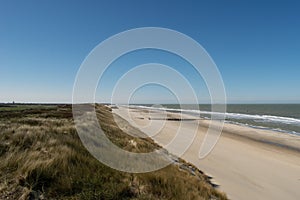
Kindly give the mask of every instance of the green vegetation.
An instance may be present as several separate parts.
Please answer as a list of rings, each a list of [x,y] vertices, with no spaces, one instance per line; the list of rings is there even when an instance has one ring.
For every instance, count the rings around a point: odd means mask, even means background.
[[[43,110],[47,109],[51,109],[57,107],[54,105],[45,105],[39,104],[41,105],[33,104],[0,104],[0,111],[18,111],[32,109],[43,109]]]
[[[209,182],[207,177],[199,171],[192,173],[184,166],[192,166],[181,160],[178,164],[174,164],[155,172],[143,174],[133,174],[117,171],[101,163],[90,155],[81,142],[76,132],[72,117],[72,110],[70,105],[45,106],[31,106],[21,109],[0,109],[0,199],[124,199],[226,199],[225,195],[214,189]],[[151,139],[147,138],[134,138],[138,145],[128,145],[133,137],[126,134],[115,124],[111,111],[105,106],[97,105],[96,109],[101,125],[110,139],[124,149],[137,152],[147,152],[159,147]]]

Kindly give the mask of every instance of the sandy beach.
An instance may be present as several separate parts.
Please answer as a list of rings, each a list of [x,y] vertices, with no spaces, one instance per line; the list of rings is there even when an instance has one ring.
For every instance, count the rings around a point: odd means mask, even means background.
[[[300,137],[272,131],[258,129],[225,123],[222,134],[217,144],[211,153],[203,159],[199,160],[199,150],[208,128],[210,122],[207,120],[195,118],[185,115],[180,116],[174,113],[168,113],[166,117],[174,120],[163,120],[163,116],[161,112],[157,111],[149,112],[143,109],[130,109],[126,107],[118,107],[112,111],[125,119],[131,124],[140,129],[153,134],[152,138],[159,144],[165,147],[171,153],[178,154],[176,149],[180,147],[181,143],[177,143],[178,147],[170,146],[165,146],[173,139],[176,134],[183,141],[189,137],[196,128],[197,132],[192,144],[181,157],[196,166],[205,173],[212,177],[212,182],[218,185],[219,190],[224,191],[230,199],[236,200],[265,199],[300,199]],[[182,126],[177,133],[177,131],[180,125]],[[175,120],[180,118],[185,120],[177,120]],[[164,123],[162,128],[162,121]]]

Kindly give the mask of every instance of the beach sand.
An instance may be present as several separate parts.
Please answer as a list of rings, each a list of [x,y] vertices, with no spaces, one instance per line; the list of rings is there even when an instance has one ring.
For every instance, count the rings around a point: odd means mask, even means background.
[[[142,109],[130,109],[126,107],[120,107],[112,111],[125,119],[131,124],[145,132],[151,135],[155,133],[152,137],[157,143],[164,147],[170,152],[179,156],[178,150],[193,135],[193,131],[196,130],[196,136],[190,146],[181,157],[196,166],[205,173],[212,177],[212,181],[219,186],[219,190],[224,191],[230,199],[236,200],[269,199],[277,200],[286,199],[300,199],[300,137],[266,130],[257,129],[225,123],[222,134],[215,147],[209,155],[202,159],[199,159],[199,151],[210,122],[209,120],[200,119],[185,115],[179,116],[179,114],[169,113],[165,116],[159,111],[152,112]],[[176,134],[179,139],[175,146],[167,146],[172,140]],[[164,117],[173,120],[163,120]],[[180,118],[185,120],[176,120]]]

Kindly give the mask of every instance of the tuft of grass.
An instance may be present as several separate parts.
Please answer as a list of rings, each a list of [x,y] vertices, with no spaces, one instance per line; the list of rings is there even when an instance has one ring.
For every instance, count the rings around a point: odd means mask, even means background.
[[[226,195],[214,189],[203,174],[194,175],[179,166],[188,164],[181,160],[179,164],[174,164],[155,172],[142,174],[133,174],[117,171],[99,162],[83,146],[77,134],[72,117],[72,110],[71,105],[59,105],[48,107],[30,105],[27,109],[0,110],[0,199],[125,199],[226,199]],[[97,116],[103,129],[112,142],[124,149],[135,152],[149,152],[160,147],[149,138],[136,138],[123,132],[115,123],[110,109],[102,105],[96,105]],[[132,140],[136,141],[136,145],[129,145]],[[140,133],[132,127],[129,127],[131,131]]]

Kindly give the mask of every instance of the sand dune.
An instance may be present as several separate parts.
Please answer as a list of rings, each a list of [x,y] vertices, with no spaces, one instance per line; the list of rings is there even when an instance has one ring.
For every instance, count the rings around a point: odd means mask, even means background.
[[[174,154],[180,154],[181,145],[185,145],[192,135],[194,130],[196,130],[196,136],[191,145],[181,157],[187,161],[192,163],[208,174],[213,177],[213,181],[219,185],[219,189],[227,194],[230,199],[246,200],[249,199],[300,199],[300,137],[264,130],[260,130],[226,123],[224,127],[223,132],[217,144],[211,153],[203,159],[199,159],[199,149],[201,145],[209,124],[208,120],[200,120],[194,117],[183,115],[181,117],[187,120],[179,120],[178,114],[170,113],[164,116],[161,112],[150,112],[140,109],[129,109],[125,107],[120,107],[112,111],[127,120],[133,125],[148,133],[158,143]],[[176,145],[168,145],[174,138],[176,134],[179,139]],[[172,120],[163,120],[165,118]]]

